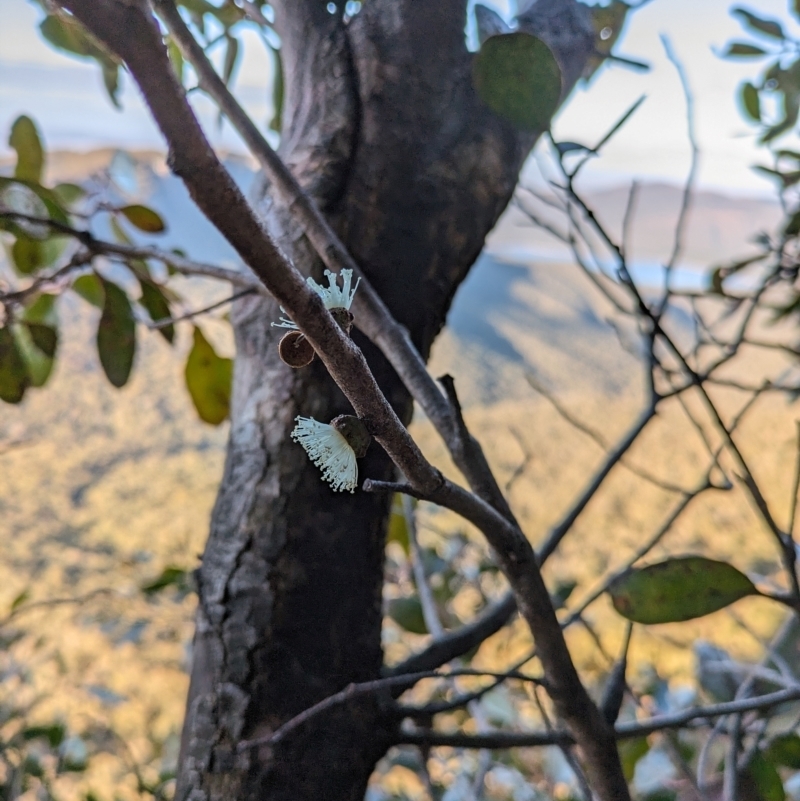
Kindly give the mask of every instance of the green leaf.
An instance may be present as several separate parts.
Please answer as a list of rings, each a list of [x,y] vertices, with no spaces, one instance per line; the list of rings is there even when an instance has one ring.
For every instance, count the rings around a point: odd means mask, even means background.
[[[13,182],[0,189],[0,210],[14,213],[43,220],[49,219],[48,207],[35,192],[23,183]],[[51,233],[51,228],[47,223],[18,218],[8,218],[0,221],[0,227],[16,236],[26,236],[39,240],[48,237]]]
[[[57,325],[58,320],[55,306],[57,299],[57,295],[42,294],[37,297],[35,301],[25,308],[22,319],[28,322],[45,324],[53,327]]]
[[[140,589],[146,595],[152,595],[162,590],[171,586],[175,586],[179,588],[185,588],[188,584],[188,579],[189,571],[175,566],[166,566],[157,578],[142,585]]]
[[[103,59],[100,63],[104,86],[113,105],[118,109],[122,108],[118,98],[119,82],[119,65],[114,61],[107,59]]]
[[[758,91],[752,83],[746,82],[742,85],[741,92],[741,96],[742,104],[748,116],[755,121],[761,121],[760,100]]]
[[[764,758],[773,765],[778,766],[782,766],[795,769],[800,769],[800,737],[796,734],[792,733],[782,735],[774,739],[763,753]]]
[[[626,739],[618,742],[618,749],[623,769],[624,776],[628,782],[632,782],[634,777],[635,769],[637,762],[649,752],[649,745],[645,736],[640,738]]]
[[[53,220],[68,225],[70,221],[66,212],[62,207],[58,197],[53,190],[48,189],[33,181],[26,181],[14,178],[8,178],[0,176],[0,191],[3,195],[4,203],[8,200],[6,193],[9,187],[26,187],[34,193],[43,202],[49,216]],[[11,200],[12,207],[16,207],[17,203]],[[23,198],[23,205],[27,205]],[[24,209],[19,209],[25,213]]]
[[[389,601],[387,611],[390,618],[396,622],[399,626],[407,631],[417,634],[426,634],[428,631],[424,618],[420,601],[418,597],[414,597],[396,598]]]
[[[54,263],[62,253],[68,240],[60,236],[41,241],[19,234],[11,249],[11,256],[17,270],[20,274],[29,275]]]
[[[283,68],[281,56],[279,50],[273,50],[274,66],[273,91],[273,117],[269,125],[270,129],[280,133],[282,125],[282,114],[283,110],[285,89]]]
[[[12,125],[8,144],[17,152],[17,162],[14,177],[25,181],[40,182],[44,164],[44,152],[39,135],[34,122],[30,117],[24,115],[17,118]]]
[[[101,279],[104,292],[104,303],[97,334],[97,344],[100,361],[104,371],[109,380],[115,387],[120,388],[127,383],[133,365],[135,350],[135,321],[131,305],[125,292],[114,283]]]
[[[410,552],[410,545],[409,534],[406,517],[403,510],[402,501],[399,495],[395,494],[393,498],[387,533],[387,542],[397,542],[403,549],[407,556]]]
[[[45,251],[40,241],[24,236],[18,236],[11,249],[11,258],[18,273],[22,275],[29,275],[34,273],[46,265]]]
[[[140,277],[139,281],[142,291],[142,295],[139,302],[147,311],[152,321],[157,322],[171,317],[171,311],[167,300],[159,286],[153,282]],[[171,324],[157,329],[162,336],[171,344],[173,342],[175,332],[174,325]]]
[[[782,40],[785,40],[785,34],[780,23],[774,20],[766,20],[755,15],[751,12],[741,7],[736,7],[730,12],[734,15],[739,17],[744,24],[757,31],[768,36]]]
[[[562,579],[557,582],[551,594],[551,598],[556,610],[564,608],[566,602],[578,585],[577,581],[570,579]]]
[[[724,291],[723,282],[723,267],[716,267],[710,275],[709,284],[709,289],[713,294],[722,295]]]
[[[615,609],[624,617],[637,623],[650,624],[685,621],[703,616],[721,609],[746,596],[758,594],[756,588],[746,576],[729,564],[697,556],[676,557],[640,569],[631,569],[611,583],[609,590]]]
[[[223,80],[226,85],[230,83],[237,65],[240,49],[238,40],[235,37],[227,36],[227,43],[224,62],[223,73]]]
[[[109,226],[114,237],[117,242],[128,246],[132,246],[135,244],[132,238],[128,235],[119,221],[115,216],[111,216],[109,220]]]
[[[563,142],[554,143],[560,155],[572,152],[579,152],[590,153],[594,152],[591,147],[576,142],[567,141]]]
[[[43,37],[55,47],[80,56],[92,56],[95,49],[94,45],[80,24],[68,17],[62,16],[48,15],[40,24],[40,31]]]
[[[103,308],[105,295],[101,279],[96,274],[92,273],[77,278],[72,284],[70,288],[85,300],[98,308]]]
[[[771,178],[777,178],[781,182],[783,189],[788,188],[800,182],[800,169],[786,173],[767,167],[760,165],[756,165],[752,168]]]
[[[194,327],[194,343],[186,363],[185,372],[186,385],[199,416],[205,422],[215,425],[222,423],[228,416],[229,412],[233,365],[233,360],[218,356],[199,328]]]
[[[111,54],[87,31],[73,18],[66,15],[48,15],[40,25],[40,30],[44,38],[56,47],[78,56],[91,58],[97,61],[101,68],[104,85],[113,104],[118,108],[120,107],[117,96],[119,75],[119,61]]]
[[[760,57],[766,55],[766,51],[759,47],[745,43],[738,42],[730,44],[722,54],[723,57]]]
[[[31,387],[41,387],[46,383],[52,371],[57,344],[57,332],[55,328],[37,323],[23,323],[11,327],[17,342],[18,349],[25,363]]]
[[[13,404],[20,403],[29,384],[29,377],[24,359],[18,348],[16,339],[9,328],[0,328],[0,400]]]
[[[59,183],[52,190],[62,205],[66,207],[70,207],[86,195],[86,191],[81,186],[71,183]]]
[[[487,38],[473,62],[473,81],[479,96],[493,111],[521,129],[532,131],[546,129],[558,105],[561,92],[561,73],[554,56],[546,44],[536,37],[526,33],[517,32]]]
[[[788,237],[797,236],[800,232],[800,210],[794,212],[785,225],[783,233]]]
[[[66,728],[64,724],[57,722],[58,723],[31,726],[23,729],[22,733],[23,739],[30,740],[42,738],[47,740],[51,747],[58,747],[63,741],[66,735]]]
[[[755,784],[762,801],[785,801],[786,796],[781,778],[773,764],[767,761],[761,753],[757,752],[750,762],[746,774]]]
[[[25,774],[38,778],[43,778],[45,775],[45,771],[38,756],[34,754],[26,754],[22,765],[22,769]]]
[[[10,610],[11,612],[15,611],[18,607],[25,603],[30,597],[30,588],[28,587],[21,592],[15,597],[10,606]]]
[[[797,122],[800,111],[800,96],[798,96],[798,89],[793,88],[788,90],[783,90],[784,104],[784,119],[775,125],[768,128],[766,132],[759,139],[760,144],[767,143],[777,138],[792,129]]]
[[[47,356],[52,359],[54,356],[57,348],[58,336],[57,330],[50,326],[37,323],[27,323],[26,327],[29,331],[33,342],[37,349]]]
[[[130,223],[140,230],[150,233],[159,233],[165,231],[165,225],[161,217],[153,210],[143,205],[135,204],[118,209],[122,213]]]
[[[184,74],[184,60],[181,52],[178,46],[172,38],[168,36],[166,40],[168,56],[178,79],[179,83],[183,84]]]

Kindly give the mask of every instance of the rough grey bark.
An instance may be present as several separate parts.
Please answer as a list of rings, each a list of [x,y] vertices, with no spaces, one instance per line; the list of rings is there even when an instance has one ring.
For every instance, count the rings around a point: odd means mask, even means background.
[[[313,703],[353,682],[375,678],[381,672],[381,596],[387,497],[358,492],[353,496],[333,493],[288,434],[298,413],[325,421],[351,409],[320,365],[293,372],[277,358],[276,304],[262,298],[246,298],[236,306],[233,317],[237,348],[228,456],[201,569],[194,662],[183,738],[177,798],[198,801],[241,799],[355,801],[362,798],[374,764],[392,742],[397,724],[379,698],[341,707],[268,749],[236,755],[236,742],[266,734]],[[423,353],[427,354],[455,291],[482,248],[484,238],[508,202],[532,137],[519,135],[483,107],[471,87],[470,58],[464,46],[464,0],[419,3],[408,0],[371,0],[347,27],[318,0],[280,0],[274,3],[286,78],[286,102],[281,154],[307,191],[329,215],[354,257]],[[288,211],[275,203],[266,184],[259,204],[266,220],[303,273],[319,273],[320,267]],[[568,25],[560,24],[560,59],[576,78],[592,44],[584,8],[567,1]],[[411,400],[382,356],[366,340],[358,339],[382,388],[404,422],[410,420]],[[375,446],[361,463],[361,477],[391,480],[394,468]]]

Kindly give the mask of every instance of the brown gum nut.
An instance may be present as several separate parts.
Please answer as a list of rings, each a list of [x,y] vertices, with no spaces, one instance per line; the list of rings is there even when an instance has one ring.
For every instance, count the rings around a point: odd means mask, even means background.
[[[340,307],[330,309],[330,313],[346,334],[350,334],[354,318],[351,312],[347,309]]]
[[[295,369],[309,365],[313,360],[315,356],[315,351],[303,334],[299,331],[290,331],[281,338],[278,348],[280,357],[284,363]]]
[[[357,458],[361,458],[365,456],[372,439],[365,424],[357,417],[349,415],[340,415],[332,420],[330,425],[338,431],[346,440],[355,453]]]

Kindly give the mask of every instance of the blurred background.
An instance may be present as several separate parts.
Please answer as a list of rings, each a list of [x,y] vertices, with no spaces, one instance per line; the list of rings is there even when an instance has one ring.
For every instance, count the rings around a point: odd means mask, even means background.
[[[121,390],[108,385],[92,343],[100,312],[73,295],[64,299],[59,356],[47,386],[0,410],[0,733],[4,739],[6,797],[111,798],[170,797],[188,679],[194,603],[190,573],[198,565],[224,460],[226,425],[201,421],[183,379],[193,328],[178,324],[173,345],[154,331],[142,334],[131,378]],[[628,332],[615,326],[607,301],[573,262],[569,250],[514,206],[503,217],[457,297],[432,355],[433,375],[454,374],[469,422],[482,441],[524,527],[535,543],[557,521],[605,455],[599,441],[612,444],[628,429],[646,401],[640,355]],[[630,245],[635,276],[655,288],[671,246],[692,158],[685,93],[660,37],[668,38],[689,80],[699,157],[693,203],[674,282],[683,289],[705,289],[714,266],[754,253],[754,237],[777,226],[785,214],[774,183],[752,165],[773,163],[739,104],[739,86],[759,71],[752,61],[722,58],[727,42],[744,36],[727,0],[652,0],[629,14],[615,52],[650,66],[644,71],[609,62],[575,92],[553,123],[554,139],[595,144],[640,96],[645,101],[578,179],[583,195],[610,231],[619,232],[632,180],[641,185]],[[236,256],[193,207],[179,181],[168,174],[162,142],[136,89],[123,73],[116,108],[103,88],[98,66],[57,51],[40,36],[41,5],[23,0],[0,0],[0,175],[12,175],[16,156],[6,143],[12,124],[21,114],[32,118],[47,149],[44,184],[71,183],[104,191],[113,202],[148,205],[166,221],[165,232],[149,235],[121,222],[131,242],[177,248],[197,261],[235,267]],[[752,599],[688,625],[670,624],[643,631],[631,648],[632,669],[645,695],[661,695],[665,710],[690,701],[709,689],[698,686],[698,642],[713,643],[739,659],[756,659],[783,619],[782,609],[762,599]],[[546,569],[550,584],[586,596],[600,576],[618,566],[669,511],[679,495],[620,468],[578,522],[572,535]],[[742,570],[769,582],[779,567],[774,548],[742,493],[702,494],[652,554],[692,552],[732,561]],[[447,515],[420,506],[417,524],[448,626],[468,620],[503,588],[478,536]],[[798,407],[784,395],[769,395],[743,423],[741,438],[771,501],[784,510],[791,488]],[[703,441],[686,417],[672,409],[638,443],[630,462],[669,483],[691,488],[702,479]],[[386,660],[396,663],[426,641],[426,627],[390,602],[409,593],[408,545],[400,512],[387,549]],[[274,57],[257,30],[241,24],[239,57],[231,80],[237,96],[263,130],[273,118]],[[573,779],[557,748],[492,767],[487,798],[536,798],[518,777],[535,775],[544,793],[570,798]],[[256,168],[234,131],[200,92],[191,96],[207,134],[242,187],[251,188]],[[399,749],[376,772],[373,798],[425,798],[418,772]],[[477,659],[483,666],[503,665],[531,647],[523,626],[511,625],[483,645]],[[499,691],[485,701],[487,719],[500,725],[525,722],[534,702]],[[616,653],[626,627],[603,599],[586,616],[609,653]],[[576,626],[569,636],[582,667],[600,683],[609,669],[587,630]],[[224,305],[197,323],[222,359],[235,356]],[[542,141],[523,171],[522,185],[539,192],[554,175],[550,147]],[[797,361],[777,353],[746,355],[736,368],[749,379],[786,370]],[[187,309],[226,297],[226,289],[178,276],[176,283]],[[635,775],[642,795],[663,787],[672,764],[657,755]],[[453,472],[428,422],[419,416],[413,431],[431,458]],[[792,36],[800,33],[783,0],[762,0],[751,5],[762,16],[779,18]],[[459,799],[459,767],[443,759],[437,781]],[[719,402],[728,410],[742,405],[733,388]],[[518,10],[512,2],[492,6],[508,19]],[[787,791],[800,799],[800,784],[785,773]],[[569,414],[593,429],[594,439],[569,421]],[[473,16],[464,35],[476,47]],[[110,223],[100,222],[99,235],[112,236]],[[797,341],[791,325],[779,334]],[[780,146],[797,146],[790,132]],[[557,398],[566,417],[545,396]],[[213,52],[222,69],[223,48]]]

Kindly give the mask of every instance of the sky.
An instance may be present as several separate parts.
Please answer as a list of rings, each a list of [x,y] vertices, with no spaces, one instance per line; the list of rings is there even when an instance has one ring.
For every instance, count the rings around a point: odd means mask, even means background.
[[[585,173],[585,184],[604,187],[633,179],[683,182],[690,165],[685,100],[676,68],[667,60],[660,36],[668,37],[688,76],[695,105],[695,124],[701,152],[699,186],[739,194],[772,194],[772,185],[752,170],[754,163],[769,163],[768,155],[755,144],[756,132],[742,117],[735,96],[740,81],[758,74],[759,62],[723,60],[718,54],[727,41],[746,38],[738,21],[730,16],[731,0],[654,0],[632,13],[616,52],[651,64],[651,70],[643,74],[618,66],[604,66],[588,86],[577,89],[552,124],[556,139],[594,144],[640,95],[648,96],[642,106]],[[162,141],[135,88],[127,78],[123,78],[122,111],[115,110],[102,90],[99,69],[91,62],[84,62],[52,49],[38,33],[41,8],[26,0],[0,0],[3,24],[0,33],[0,153],[6,152],[5,135],[15,117],[26,112],[38,122],[49,149],[87,150],[101,146],[164,149]],[[238,97],[263,129],[271,118],[271,59],[256,32],[244,33],[244,56],[234,82]],[[211,101],[194,93],[193,102],[214,146],[243,153],[244,147],[226,122],[220,129]],[[742,4],[763,16],[779,17],[790,31],[800,36],[800,29],[789,17],[786,0],[761,0]],[[508,16],[515,0],[482,0]]]

